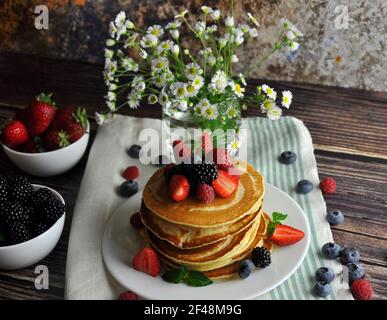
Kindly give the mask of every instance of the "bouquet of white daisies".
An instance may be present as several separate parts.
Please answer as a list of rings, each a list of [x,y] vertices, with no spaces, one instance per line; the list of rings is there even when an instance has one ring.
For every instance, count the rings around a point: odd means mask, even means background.
[[[125,12],[120,12],[110,24],[110,38],[106,41],[104,79],[108,89],[106,100],[109,111],[96,114],[97,123],[103,123],[122,107],[138,108],[141,103],[155,104],[159,103],[168,114],[185,112],[190,114],[199,127],[206,129],[237,129],[241,110],[248,105],[256,105],[271,119],[279,119],[282,114],[281,106],[288,109],[292,101],[292,92],[283,90],[280,98],[274,89],[265,84],[258,86],[254,92],[247,94],[245,77],[242,73],[234,74],[235,65],[238,61],[237,50],[249,40],[258,36],[259,22],[248,12],[246,22],[237,24],[232,16],[222,17],[220,10],[202,6],[201,19],[191,24],[187,19],[187,10],[183,11],[165,26],[153,25],[144,30],[134,25],[126,16]],[[298,28],[283,18],[281,34],[271,50],[246,69],[251,70],[257,67],[276,51],[282,49],[291,52],[297,50],[299,46],[298,40],[302,35]],[[191,31],[194,39],[199,42],[201,49],[194,52],[182,44],[182,36]]]

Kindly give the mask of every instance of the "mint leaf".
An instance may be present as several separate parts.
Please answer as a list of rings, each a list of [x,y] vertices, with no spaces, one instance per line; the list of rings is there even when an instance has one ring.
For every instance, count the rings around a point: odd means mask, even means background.
[[[279,222],[282,221],[286,219],[288,215],[286,214],[285,214],[278,212],[274,212],[272,213],[273,221]]]
[[[198,271],[189,271],[188,274],[188,276],[186,280],[187,285],[195,287],[200,287],[209,285],[213,283],[214,282],[209,279],[202,273]]]
[[[187,277],[188,273],[187,272],[187,268],[184,266],[179,269],[173,269],[169,270],[163,274],[162,278],[167,282],[174,283],[180,283],[184,281]]]

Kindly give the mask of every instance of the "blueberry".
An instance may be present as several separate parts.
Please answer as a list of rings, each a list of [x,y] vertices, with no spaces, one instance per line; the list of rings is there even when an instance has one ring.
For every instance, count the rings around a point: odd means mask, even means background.
[[[238,270],[238,275],[239,273],[240,278],[244,279],[250,276],[251,273],[254,268],[254,266],[253,262],[249,259],[246,259],[241,262],[241,263]]]
[[[139,157],[140,149],[141,151],[141,146],[136,144],[135,144],[131,146],[128,151],[129,156],[131,156],[133,158],[138,159]]]
[[[364,268],[360,263],[356,263],[350,262],[352,263],[348,263],[346,266],[348,269],[348,278],[350,285],[353,281],[364,278],[365,272]]]
[[[358,262],[360,259],[360,255],[358,251],[356,249],[352,248],[343,248],[345,249],[341,250],[340,257],[340,261],[343,265],[347,265],[347,264],[352,262],[353,263]]]
[[[170,159],[165,155],[160,155],[154,160],[153,164],[154,163],[155,165],[162,166],[170,163]]]
[[[323,245],[322,249],[322,253],[325,258],[330,259],[335,259],[339,257],[340,255],[340,251],[341,249],[339,245],[331,242]]]
[[[306,194],[312,191],[313,187],[313,185],[311,181],[307,180],[302,180],[298,182],[297,187],[297,192],[299,193]]]
[[[316,275],[315,276],[317,281],[321,281],[327,283],[331,283],[335,277],[335,274],[333,270],[327,267],[321,267],[316,271]]]
[[[328,222],[332,225],[336,225],[341,224],[344,220],[344,216],[342,212],[338,210],[332,210],[334,211],[330,211],[327,215],[327,218]]]
[[[279,158],[280,162],[281,162],[288,165],[294,163],[297,159],[297,154],[292,151],[286,151],[282,152]]]
[[[130,197],[138,192],[138,184],[137,182],[132,180],[128,180],[128,181],[123,182],[120,187],[120,194],[125,197]]]
[[[332,289],[331,285],[323,281],[320,281],[316,283],[314,287],[314,290],[317,296],[322,297],[326,297],[332,293]]]

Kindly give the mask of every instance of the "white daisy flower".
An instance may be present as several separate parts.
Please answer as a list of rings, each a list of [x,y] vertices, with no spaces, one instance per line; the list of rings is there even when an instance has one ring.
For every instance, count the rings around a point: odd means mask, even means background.
[[[244,96],[245,88],[242,87],[239,83],[231,82],[230,84],[232,89],[234,93],[237,97],[242,97]]]
[[[202,74],[203,72],[201,68],[195,63],[189,63],[186,68],[187,72],[187,78],[191,80],[195,79],[195,77]]]
[[[265,84],[263,86],[262,84],[262,89],[267,95],[270,99],[275,100],[276,100],[277,95],[276,91],[272,88]]]
[[[244,75],[241,73],[240,72],[238,76],[244,86],[246,86],[247,83],[246,82]]]
[[[214,75],[211,80],[210,86],[214,92],[223,92],[227,86],[228,85],[228,81],[226,73],[222,70],[218,70]]]
[[[122,11],[118,13],[115,19],[115,24],[118,28],[123,26],[125,23],[126,19],[126,15],[124,11]]]
[[[195,105],[193,109],[194,110],[194,114],[198,116],[201,115],[201,106],[199,103]]]
[[[177,16],[176,14],[175,19],[179,18],[183,18],[188,12],[188,10],[185,10],[181,11]]]
[[[109,49],[106,49],[105,47],[104,54],[105,59],[109,59],[113,58],[114,54],[114,51]]]
[[[107,95],[104,97],[109,101],[115,101],[116,99],[116,93],[112,91],[108,91]]]
[[[133,90],[128,94],[128,103],[130,108],[135,109],[140,105],[141,95],[137,91]]]
[[[170,32],[171,35],[173,39],[178,40],[179,38],[179,30],[175,29],[171,29]]]
[[[203,85],[204,83],[204,78],[201,76],[199,75],[195,77],[192,82],[192,85],[199,90]]]
[[[120,60],[120,62],[121,66],[127,71],[132,71],[137,72],[139,68],[138,64],[131,58],[129,57],[127,57]]]
[[[289,44],[289,48],[291,52],[296,51],[297,51],[299,47],[299,43],[295,41],[291,41]]]
[[[144,80],[143,76],[137,75],[133,77],[131,85],[133,89],[135,87],[140,83],[145,81]]]
[[[216,107],[210,104],[211,105],[209,105],[205,107],[202,106],[201,115],[205,118],[209,120],[215,120],[218,116],[218,111]]]
[[[193,85],[195,84],[191,83],[189,84],[187,84],[186,89],[187,94],[186,92],[187,97],[192,97],[196,96],[199,90],[199,88]]]
[[[106,119],[106,115],[102,113],[95,112],[95,119],[98,125],[100,125],[104,124]]]
[[[291,31],[290,30],[286,32],[286,37],[290,40],[294,40],[296,39],[296,35]]]
[[[249,36],[253,38],[257,37],[258,36],[258,32],[256,28],[250,28],[249,32]]]
[[[167,58],[165,57],[158,57],[152,61],[152,69],[155,71],[161,71],[167,69],[169,66],[169,62]]]
[[[181,21],[175,20],[170,22],[169,22],[165,28],[169,30],[170,29],[176,29],[180,27],[181,25]]]
[[[213,9],[215,10],[211,10],[210,15],[213,20],[219,20],[220,18],[220,10],[218,9]]]
[[[106,101],[106,104],[109,109],[113,112],[116,110],[116,101]]]
[[[178,98],[179,99],[187,97],[186,84],[182,82],[176,82],[171,85],[171,90],[174,96]]]
[[[210,25],[212,26],[208,26],[206,30],[207,33],[212,33],[216,32],[218,28],[217,25]]]
[[[167,94],[163,91],[161,91],[159,95],[158,101],[160,104],[160,105],[164,107],[167,106],[169,102],[170,102]]]
[[[160,53],[164,51],[169,51],[172,47],[174,44],[175,43],[170,40],[164,40],[166,41],[162,41],[159,45],[158,48],[158,52]]]
[[[220,48],[223,48],[227,43],[227,39],[223,37],[222,37],[218,39],[218,41]]]
[[[294,33],[295,36],[298,37],[303,37],[303,35],[302,33],[295,25],[285,18],[281,18],[281,23],[283,26],[285,30],[289,30]]]
[[[282,114],[282,109],[275,105],[274,104],[267,112],[267,117],[271,120],[277,120],[281,118]]]
[[[113,83],[109,83],[109,90],[111,91],[115,91],[117,88],[117,84]]]
[[[233,139],[227,146],[227,148],[226,148],[230,155],[235,156],[238,152],[240,148],[240,144],[238,139]]]
[[[293,96],[291,91],[282,91],[282,100],[281,102],[282,106],[288,109],[289,109],[290,105],[291,105]]]
[[[187,101],[185,100],[175,100],[172,104],[172,106],[180,110],[181,111],[186,111],[188,107]]]
[[[249,21],[257,27],[261,26],[260,25],[256,19],[253,15],[250,14],[252,13],[247,13],[247,15],[249,19]]]
[[[234,27],[234,18],[232,16],[228,16],[225,21],[225,25],[230,28]]]
[[[142,59],[146,59],[148,55],[146,51],[145,50],[140,48],[139,51],[140,56]]]
[[[179,54],[180,49],[179,46],[175,44],[175,45],[172,46],[171,51],[174,55],[178,56]]]
[[[233,54],[231,58],[232,63],[237,63],[239,60],[236,54]]]
[[[117,28],[112,20],[109,24],[109,33],[111,37],[111,38],[115,38],[116,32],[117,32]]]
[[[211,105],[208,99],[206,98],[205,98],[201,100],[200,101],[198,104],[201,108],[205,108]]]
[[[165,83],[166,85],[166,80],[164,76],[162,75],[164,74],[159,74],[154,77],[153,76],[153,81],[152,81],[154,85],[160,88],[164,87]]]
[[[154,25],[147,28],[147,33],[150,34],[151,34],[159,38],[164,33],[164,29],[159,25]]]
[[[206,25],[204,21],[197,21],[194,26],[195,31],[199,34],[203,33],[205,31]]]
[[[208,14],[213,11],[212,10],[210,7],[206,6],[201,6],[201,9],[203,13]]]
[[[152,34],[148,34],[144,36],[143,36],[140,42],[140,45],[144,48],[154,47],[156,46],[158,42],[158,38],[154,35]]]
[[[146,86],[145,82],[144,81],[140,81],[142,82],[138,82],[135,86],[134,89],[140,92],[143,92],[145,90]]]
[[[243,24],[238,25],[239,30],[240,29],[245,33],[249,32],[251,28],[246,24],[245,23]]]
[[[151,104],[156,104],[158,101],[158,99],[156,95],[154,94],[150,94],[148,97],[148,103]]]
[[[275,102],[269,99],[267,99],[261,104],[260,108],[262,113],[267,113],[269,109],[271,109],[274,105],[275,107]]]
[[[237,117],[238,113],[238,111],[234,106],[230,106],[226,111],[226,113],[227,117],[231,119]]]

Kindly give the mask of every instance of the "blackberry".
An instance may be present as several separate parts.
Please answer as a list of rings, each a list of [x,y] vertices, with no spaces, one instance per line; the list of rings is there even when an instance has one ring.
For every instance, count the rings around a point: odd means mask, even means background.
[[[38,208],[45,202],[49,200],[54,200],[56,199],[54,195],[52,194],[50,190],[45,188],[42,188],[38,190],[34,192],[34,193],[30,199],[30,202],[34,208]]]
[[[264,268],[270,265],[271,263],[271,254],[269,250],[264,247],[258,247],[252,250],[252,260],[255,266]]]
[[[8,200],[8,185],[7,178],[4,177],[0,177],[0,203],[5,202]]]
[[[20,243],[25,242],[31,239],[31,235],[29,231],[25,225],[21,222],[16,222],[12,224],[8,227],[7,234],[7,239],[8,243],[12,245]]]
[[[22,177],[14,177],[9,180],[9,191],[8,189],[9,196],[12,200],[20,202],[24,202],[33,195],[34,191],[33,187],[31,184],[26,178]]]
[[[30,227],[31,235],[34,237],[36,237],[43,233],[49,229],[49,226],[46,224],[42,222],[38,222]]]
[[[211,185],[213,180],[217,179],[217,167],[214,163],[208,162],[202,162],[204,163],[200,163],[192,165],[192,174],[198,182],[200,184],[204,183],[205,184]]]
[[[40,205],[39,212],[41,218],[43,222],[45,222],[50,226],[54,224],[64,213],[65,212],[65,208],[64,204],[60,201],[56,199],[48,199],[47,201]]]
[[[16,222],[24,222],[26,218],[26,214],[24,209],[22,205],[18,203],[14,202],[10,202],[12,203],[7,203],[1,206],[0,211],[0,218],[4,226],[7,227]]]

